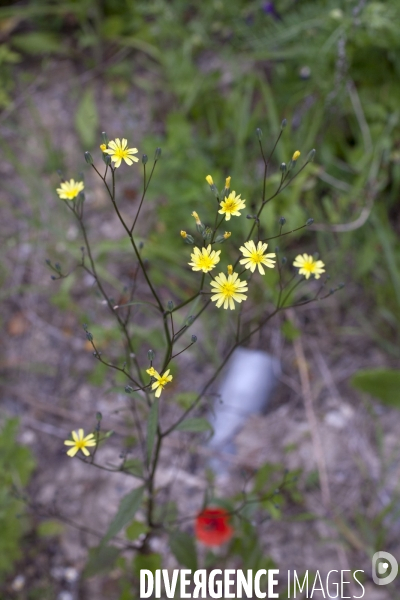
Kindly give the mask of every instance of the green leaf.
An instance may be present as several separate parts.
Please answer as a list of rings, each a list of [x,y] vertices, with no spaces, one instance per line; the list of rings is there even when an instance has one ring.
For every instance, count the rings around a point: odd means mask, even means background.
[[[144,488],[142,485],[141,487],[134,489],[121,500],[117,513],[111,523],[106,534],[103,538],[101,544],[104,545],[113,537],[128,523],[133,520],[134,517],[141,504]]]
[[[125,471],[127,471],[132,475],[136,477],[141,478],[143,477],[143,467],[142,462],[138,459],[129,459],[124,462],[123,469]]]
[[[292,341],[296,339],[300,334],[300,330],[296,327],[295,326],[292,321],[288,320],[285,320],[282,325],[281,328],[282,333],[284,336],[288,341]]]
[[[64,531],[64,525],[56,520],[49,519],[40,523],[37,529],[38,535],[45,538],[51,537],[55,537],[61,535]]]
[[[106,572],[112,569],[117,558],[121,550],[113,546],[109,546],[100,544],[100,546],[89,549],[89,558],[84,570],[83,575],[86,578],[92,577],[100,573],[104,574]]]
[[[170,535],[169,545],[172,552],[180,564],[192,570],[197,570],[197,555],[196,548],[193,537],[185,532],[177,531]]]
[[[392,407],[400,408],[400,397],[399,393],[400,385],[400,370],[390,369],[367,369],[361,370],[354,374],[351,379],[351,383],[354,387],[375,397],[385,404]]]
[[[93,88],[88,88],[84,93],[75,115],[75,126],[82,145],[85,149],[92,148],[95,144],[98,126],[98,114],[93,91]]]
[[[127,527],[126,532],[126,537],[130,540],[132,541],[138,539],[141,535],[146,533],[149,531],[149,527],[144,523],[135,520]]]
[[[134,572],[137,577],[140,577],[140,571],[144,569],[150,570],[154,574],[156,570],[161,568],[162,562],[161,555],[157,553],[147,554],[141,554],[137,553],[133,561],[133,566]]]
[[[174,396],[174,400],[181,408],[185,410],[189,408],[194,402],[197,399],[198,395],[196,392],[182,392],[180,393],[179,393]]]
[[[40,54],[55,53],[59,54],[63,52],[63,48],[58,37],[50,33],[38,32],[33,32],[16,35],[13,35],[11,41],[13,46],[24,53],[36,55]]]
[[[153,450],[158,423],[158,418],[159,400],[155,399],[152,405],[148,416],[147,427],[147,458],[148,462],[150,462]]]
[[[211,424],[204,418],[192,418],[185,420],[179,424],[176,428],[176,430],[189,432],[193,432],[198,433],[208,431],[213,431]]]

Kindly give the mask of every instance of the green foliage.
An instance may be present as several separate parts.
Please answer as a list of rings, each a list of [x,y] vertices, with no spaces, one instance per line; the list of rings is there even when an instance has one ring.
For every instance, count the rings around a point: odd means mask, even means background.
[[[29,449],[20,445],[16,440],[18,425],[18,419],[10,419],[0,424],[0,551],[0,579],[12,570],[14,562],[21,557],[21,539],[26,529],[26,521],[23,515],[25,509],[24,504],[17,496],[28,483],[35,466],[35,461]]]
[[[105,545],[127,525],[134,517],[141,505],[144,489],[142,486],[134,489],[121,500],[118,510],[111,523],[105,535],[102,539],[102,545]]]
[[[207,419],[198,417],[200,418],[189,418],[181,422],[176,428],[176,430],[189,432],[196,433],[201,433],[206,431],[210,432],[214,431],[211,425]]]
[[[351,384],[356,388],[362,391],[370,394],[385,404],[392,407],[400,408],[400,400],[399,396],[400,382],[400,370],[388,369],[367,369],[356,372],[351,379]]]
[[[197,555],[196,547],[192,536],[185,532],[177,531],[172,533],[169,540],[169,545],[172,553],[173,553],[179,564],[193,571],[198,568]]]

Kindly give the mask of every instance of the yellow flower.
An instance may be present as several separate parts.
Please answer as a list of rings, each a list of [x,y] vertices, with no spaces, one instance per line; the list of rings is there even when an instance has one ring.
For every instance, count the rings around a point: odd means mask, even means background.
[[[56,190],[58,194],[61,199],[70,200],[74,199],[84,188],[83,182],[75,182],[73,178],[69,182],[67,181],[61,183],[59,188]]]
[[[207,248],[202,248],[201,250],[197,247],[195,247],[193,252],[191,255],[192,262],[188,263],[192,268],[193,271],[202,271],[205,273],[213,269],[220,260],[219,254],[222,252],[219,250],[217,251],[213,250],[210,243]]]
[[[191,214],[191,216],[193,216],[195,218],[196,222],[197,225],[201,225],[201,222],[197,212],[193,211]]]
[[[297,161],[297,160],[300,156],[300,151],[296,150],[298,151],[295,151],[292,157],[292,161]]]
[[[228,265],[227,269],[228,275],[232,275],[233,271],[233,267],[232,265]]]
[[[264,254],[269,244],[259,241],[257,247],[253,241],[244,242],[244,246],[240,247],[240,250],[244,257],[239,263],[244,265],[246,269],[250,269],[253,274],[257,266],[260,274],[264,275],[265,273],[264,269],[262,265],[263,264],[269,268],[273,268],[275,264],[275,260],[272,259],[277,255],[274,253]]]
[[[226,190],[230,189],[231,176],[230,176],[226,178],[225,187]]]
[[[182,238],[185,238],[183,239],[187,238],[187,234],[186,231],[181,230],[180,234]]]
[[[229,274],[227,278],[224,273],[220,273],[211,283],[211,287],[215,287],[211,292],[216,292],[211,298],[212,301],[216,301],[217,308],[220,308],[223,304],[224,310],[229,308],[234,311],[235,307],[234,301],[240,303],[248,297],[243,293],[248,291],[247,283],[239,280],[237,273]]]
[[[240,216],[241,213],[239,211],[245,208],[245,200],[240,198],[240,194],[237,196],[235,191],[232,191],[227,198],[220,203],[221,208],[218,212],[225,215],[226,220],[229,221],[232,216]]]
[[[170,375],[169,376],[170,370],[169,368],[162,376],[152,367],[146,370],[146,372],[157,380],[152,384],[152,390],[155,391],[155,397],[160,397],[161,393],[168,382],[172,381],[173,377],[174,376]]]
[[[319,279],[321,274],[325,272],[324,268],[325,264],[320,260],[315,261],[311,255],[305,253],[302,255],[298,255],[293,262],[293,266],[299,268],[299,274],[304,275],[306,279],[309,279],[311,275],[314,275],[315,279]]]
[[[96,442],[93,433],[90,434],[84,437],[84,429],[80,429],[77,431],[72,431],[71,433],[73,440],[65,440],[63,445],[72,446],[67,452],[70,457],[74,457],[79,450],[81,450],[85,456],[89,456],[90,452],[86,449],[89,447],[96,446]]]
[[[214,184],[213,179],[211,175],[207,175],[206,178],[206,180],[211,187]]]
[[[104,154],[105,150],[106,152],[107,146],[106,144],[105,144],[101,144],[100,147],[100,148]]]
[[[222,236],[226,239],[227,239],[231,236],[231,232],[224,232],[226,233]]]
[[[115,164],[115,168],[118,168],[121,164],[122,158],[128,165],[132,165],[133,161],[137,162],[140,160],[134,156],[132,156],[138,152],[137,148],[131,148],[131,149],[127,147],[127,141],[124,137],[121,142],[119,138],[115,138],[117,139],[110,141],[108,145],[109,147],[104,152],[110,155],[112,160]]]

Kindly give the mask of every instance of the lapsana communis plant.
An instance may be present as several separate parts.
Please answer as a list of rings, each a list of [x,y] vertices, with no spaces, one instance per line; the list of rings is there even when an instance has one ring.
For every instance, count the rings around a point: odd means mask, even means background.
[[[210,174],[204,176],[214,197],[214,212],[203,207],[199,215],[194,209],[176,233],[184,243],[193,247],[177,254],[176,262],[193,274],[193,293],[174,301],[167,295],[168,273],[162,287],[155,284],[142,256],[141,245],[136,234],[142,207],[162,151],[158,147],[149,171],[147,154],[142,154],[143,191],[134,214],[121,213],[117,175],[120,168],[134,169],[133,177],[139,178],[137,148],[129,148],[126,137],[109,141],[106,134],[102,133],[101,158],[105,166],[102,170],[87,151],[85,159],[102,181],[109,197],[111,210],[117,215],[121,229],[129,240],[136,277],[140,272],[152,302],[147,300],[164,339],[163,345],[153,350],[134,344],[135,316],[129,308],[138,303],[136,279],[128,302],[117,306],[108,292],[96,263],[85,221],[86,211],[83,181],[61,181],[57,193],[79,224],[84,246],[80,258],[71,270],[82,269],[92,276],[106,308],[118,325],[124,350],[123,363],[105,357],[86,325],[85,332],[97,360],[124,378],[127,406],[131,410],[136,444],[134,451],[143,466],[133,474],[125,454],[118,465],[106,469],[125,473],[138,479],[141,485],[135,491],[135,505],[146,525],[146,533],[136,549],[143,552],[151,536],[160,535],[177,526],[178,520],[172,521],[156,508],[160,491],[155,489],[155,480],[165,439],[177,428],[194,433],[208,428],[205,419],[190,419],[236,347],[247,343],[274,316],[288,309],[325,298],[337,290],[322,294],[324,282],[317,291],[308,291],[308,298],[296,301],[295,289],[313,275],[317,280],[325,272],[324,263],[305,253],[296,255],[291,273],[284,269],[285,259],[270,251],[269,242],[294,233],[310,224],[312,220],[291,231],[284,230],[286,220],[281,217],[277,234],[266,238],[259,218],[265,206],[280,194],[314,158],[315,151],[311,151],[300,169],[296,168],[301,153],[296,149],[289,161],[281,164],[279,183],[272,195],[267,198],[266,183],[269,164],[283,131],[283,126],[270,155],[266,158],[259,128],[257,134],[264,168],[259,205],[254,215],[245,214],[247,203],[245,191],[231,190],[231,175],[226,177],[224,186],[220,191]],[[209,379],[203,382],[201,388],[192,400],[172,421],[168,411],[160,410],[160,403],[172,403],[183,380],[188,380],[187,365],[184,375],[179,369],[182,354],[197,342],[197,337],[190,332],[192,324],[210,311],[226,311],[233,321],[235,334],[230,347]],[[211,492],[206,506],[196,520],[196,536],[205,543],[214,543],[214,539],[204,533],[207,519],[216,519],[224,535],[215,539],[215,543],[228,541],[233,533],[230,516],[242,514],[248,502],[245,492],[240,504],[229,512],[213,507]],[[81,459],[96,467],[103,468],[96,448],[108,438],[100,430],[100,419],[94,431],[85,437],[83,429],[72,432],[72,440],[64,441],[70,448],[67,454]],[[274,306],[267,306],[262,314],[255,310],[256,318],[246,312],[246,327],[241,326],[243,305],[252,306],[252,290],[256,279],[264,285],[266,270],[277,269],[278,281]],[[244,240],[226,229],[227,222],[233,223],[235,219],[249,219],[249,230]],[[60,265],[47,261],[55,280],[66,277]],[[122,516],[125,507],[121,505],[116,518],[120,528],[112,528],[113,536],[126,524]],[[227,268],[220,268],[224,261],[230,262]]]

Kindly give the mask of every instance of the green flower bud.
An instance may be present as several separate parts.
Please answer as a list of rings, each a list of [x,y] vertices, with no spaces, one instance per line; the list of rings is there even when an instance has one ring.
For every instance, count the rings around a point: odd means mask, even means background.
[[[316,150],[314,149],[312,149],[307,156],[306,161],[307,162],[313,162],[315,156]]]
[[[156,161],[160,158],[161,154],[161,148],[159,147],[157,148],[156,149],[154,159]]]
[[[133,388],[131,386],[127,385],[126,387],[125,385],[125,391],[128,395],[129,394],[133,392]]]
[[[191,338],[191,342],[194,343],[197,341],[197,337],[196,335],[192,335]]]
[[[204,240],[210,240],[212,236],[212,230],[210,227],[206,227],[202,232],[202,236]]]
[[[262,130],[259,128],[257,128],[256,131],[257,136],[259,140],[260,141],[261,141],[262,135]]]
[[[90,165],[93,165],[93,159],[91,155],[87,150],[84,154],[86,163]]]
[[[102,419],[102,414],[101,412],[97,412],[96,415],[96,419],[97,421],[101,421]]]
[[[101,134],[101,138],[103,143],[106,145],[108,145],[109,141],[108,137],[106,133],[106,132],[103,131]]]
[[[307,220],[306,223],[307,226],[312,225],[314,223],[314,219],[312,218],[311,218]]]
[[[169,302],[168,300],[167,307],[170,312],[171,311],[172,311],[174,307],[174,303],[170,300]]]
[[[154,351],[151,349],[149,349],[147,353],[148,358],[151,363],[154,359]]]
[[[286,163],[282,162],[280,166],[280,170],[282,173],[286,173],[287,169],[287,167]]]
[[[107,154],[103,153],[102,156],[103,161],[106,165],[110,166],[111,164],[111,156]]]
[[[148,156],[145,154],[143,154],[142,157],[142,164],[144,164],[145,165],[148,161]]]
[[[194,238],[189,234],[188,233],[184,239],[185,243],[190,244],[188,245],[192,245],[194,242]]]
[[[280,216],[279,223],[279,224],[283,226],[286,222],[286,218],[282,216],[281,218]]]

